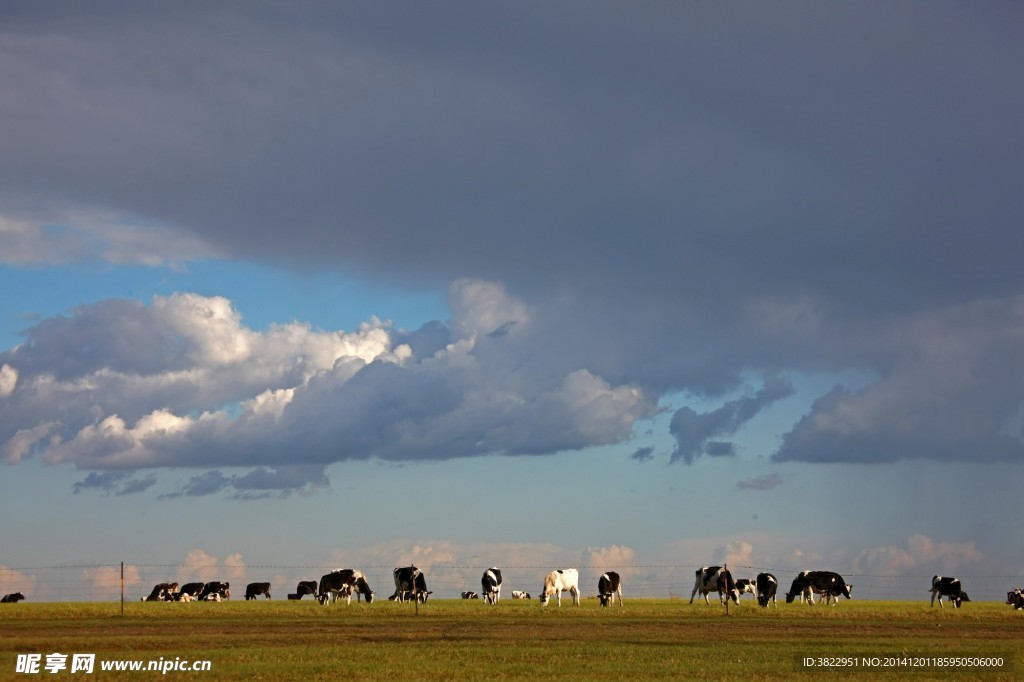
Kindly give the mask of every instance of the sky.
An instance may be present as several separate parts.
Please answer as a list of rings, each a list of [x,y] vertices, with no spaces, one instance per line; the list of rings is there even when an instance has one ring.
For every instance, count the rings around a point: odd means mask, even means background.
[[[1018,483],[1024,454],[1024,192],[1024,91],[1020,87],[1022,5],[1002,2],[438,3],[221,2],[157,4],[10,2],[0,9],[0,455],[0,591],[24,588],[50,599],[43,568],[128,562],[139,590],[164,573],[186,578],[230,564],[238,579],[294,579],[316,577],[308,567],[418,565],[437,574],[492,565],[522,567],[523,580],[539,583],[543,567],[618,568],[637,582],[661,569],[722,562],[780,571],[835,570],[880,583],[885,576],[976,575],[992,599],[1024,570]]]

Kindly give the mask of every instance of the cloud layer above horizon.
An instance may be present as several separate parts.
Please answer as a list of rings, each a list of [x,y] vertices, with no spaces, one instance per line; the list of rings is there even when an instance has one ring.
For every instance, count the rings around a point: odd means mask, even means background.
[[[149,488],[151,479],[109,474],[166,467],[204,468],[179,494],[231,489],[242,498],[325,486],[327,464],[354,459],[431,460],[492,454],[544,454],[626,442],[637,463],[654,458],[650,443],[633,441],[637,424],[671,408],[672,461],[699,466],[702,457],[739,457],[731,437],[758,414],[790,395],[798,376],[856,371],[874,379],[865,387],[835,386],[794,423],[782,425],[770,462],[1021,461],[1024,390],[1024,271],[1017,263],[1024,220],[1024,90],[1015,86],[1024,48],[1017,34],[1024,8],[1015,5],[782,3],[729,5],[525,3],[504,7],[455,2],[438,6],[227,3],[147,7],[103,1],[52,13],[38,3],[1,10],[0,88],[19,95],[0,101],[0,261],[10,268],[99,263],[175,266],[200,258],[246,259],[297,270],[338,270],[390,286],[449,288],[450,318],[405,331],[373,319],[355,331],[320,330],[299,321],[252,330],[229,299],[186,292],[145,303],[109,299],[33,323],[22,345],[0,352],[0,449],[11,464],[33,456],[98,474],[75,488],[125,494]],[[745,480],[744,490],[771,490],[784,478],[769,473]],[[664,403],[673,394],[699,398],[710,409]]]
[[[636,386],[614,386],[583,368],[552,372],[523,361],[524,348],[544,341],[533,327],[529,309],[493,284],[462,279],[451,287],[452,328],[434,323],[414,332],[398,331],[375,319],[354,332],[326,332],[293,322],[258,333],[244,326],[227,299],[185,294],[157,298],[151,307],[128,301],[109,301],[79,308],[70,318],[50,318],[33,327],[25,344],[0,355],[3,380],[2,456],[11,464],[37,453],[51,464],[70,463],[84,470],[129,470],[168,467],[261,467],[245,476],[229,478],[217,471],[193,478],[182,494],[206,494],[232,485],[237,492],[296,488],[308,483],[324,484],[324,466],[349,459],[432,460],[488,454],[540,454],[627,441],[637,420],[654,415],[654,406]],[[107,476],[87,479],[75,488],[105,488],[127,481]]]

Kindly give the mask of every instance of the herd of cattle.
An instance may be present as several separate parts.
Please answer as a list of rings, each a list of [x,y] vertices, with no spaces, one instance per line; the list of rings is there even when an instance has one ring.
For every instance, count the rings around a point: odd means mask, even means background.
[[[353,569],[337,569],[323,576],[318,583],[312,580],[299,582],[296,591],[287,595],[289,600],[300,600],[308,594],[322,604],[335,603],[341,598],[350,605],[352,597],[372,603],[376,595],[361,571]],[[205,583],[188,583],[180,587],[176,582],[158,583],[143,601],[219,601],[231,598],[229,582],[214,581]],[[414,600],[424,604],[433,592],[427,587],[425,574],[415,566],[395,568],[393,572],[395,591],[388,599],[402,603]],[[545,579],[540,599],[541,605],[546,605],[550,597],[555,596],[560,607],[562,591],[569,592],[575,605],[580,603],[579,576],[577,569],[560,569],[551,572]],[[481,579],[481,592],[462,592],[463,599],[483,598],[484,602],[492,605],[501,600],[502,574],[500,569],[493,567],[486,570]],[[598,587],[602,606],[609,606],[617,595],[620,607],[622,603],[621,581],[618,573],[608,572],[601,576]],[[248,583],[244,598],[251,601],[261,595],[271,600],[271,584],[267,582]],[[514,589],[511,594],[513,599],[531,599],[531,594]]]
[[[738,605],[740,594],[751,593],[762,607],[768,607],[770,602],[777,607],[778,580],[772,573],[760,572],[754,580],[743,579],[733,580],[731,573],[723,567],[712,566],[697,569],[695,586],[691,595],[690,604],[699,592],[707,603],[710,592],[717,592],[721,601],[731,600]],[[852,599],[852,586],[838,573],[827,571],[804,571],[795,576],[789,591],[785,595],[787,604],[797,600],[813,605],[816,594],[820,595],[825,604],[837,604],[841,595]],[[932,607],[936,601],[943,607],[942,598],[946,597],[954,608],[960,608],[962,602],[970,600],[958,578],[935,575],[932,579],[930,591]],[[1024,609],[1024,599],[1021,588],[1014,588],[1007,596],[1006,603],[1018,610]]]
[[[709,605],[709,595],[715,591],[723,604],[730,600],[738,604],[742,594],[752,594],[760,606],[767,608],[771,603],[777,607],[778,580],[772,573],[762,572],[753,579],[734,579],[730,571],[721,566],[705,566],[697,569],[690,604],[699,593]],[[300,600],[307,594],[323,604],[336,603],[340,598],[350,605],[352,596],[371,604],[376,596],[362,572],[354,569],[337,569],[321,577],[320,581],[299,581],[296,592],[287,595],[289,600]],[[825,571],[804,571],[797,575],[785,596],[787,604],[798,600],[813,605],[817,594],[825,604],[837,604],[841,595],[851,599],[852,588],[839,573]],[[212,581],[187,583],[179,587],[177,582],[158,583],[143,601],[220,601],[230,599],[229,582]],[[427,588],[425,573],[414,566],[393,569],[395,592],[388,598],[399,603],[414,600],[424,604],[432,591]],[[568,592],[574,605],[580,604],[579,572],[573,568],[555,570],[546,575],[539,598],[544,607],[553,596],[560,607],[562,592]],[[956,608],[969,599],[958,578],[934,576],[931,585],[931,607],[938,601],[941,609],[943,596]],[[461,593],[463,599],[482,599],[487,604],[496,604],[501,599],[502,577],[500,569],[491,567],[481,577],[481,592],[465,591]],[[622,607],[622,584],[618,573],[610,571],[601,575],[598,582],[598,595],[602,606],[610,606],[617,599]],[[245,600],[253,600],[262,595],[271,600],[270,582],[257,582],[246,585]],[[1016,610],[1024,610],[1024,590],[1018,587],[1007,593],[1006,603]],[[24,593],[16,592],[3,596],[0,603],[13,603],[25,599]],[[512,599],[532,599],[529,593],[516,590],[511,592]]]

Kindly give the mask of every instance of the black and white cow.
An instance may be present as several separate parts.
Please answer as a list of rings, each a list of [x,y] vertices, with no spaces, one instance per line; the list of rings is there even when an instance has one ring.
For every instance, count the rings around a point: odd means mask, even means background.
[[[1006,604],[1013,606],[1014,610],[1020,610],[1024,609],[1024,592],[1020,587],[1015,587],[1013,590],[1007,593],[1007,597]]]
[[[187,595],[196,600],[203,591],[205,583],[199,582],[193,582],[182,585],[178,593],[180,595]],[[179,596],[179,600],[181,600]]]
[[[952,577],[945,577],[937,575],[933,577],[930,591],[932,595],[931,600],[931,606],[933,607],[937,598],[941,609],[943,606],[941,597],[946,596],[955,608],[960,608],[962,601],[970,601],[967,593],[962,590],[961,582],[958,578]]]
[[[464,599],[479,599],[478,593],[471,591],[463,591],[460,596]]]
[[[229,582],[212,581],[204,584],[202,591],[198,596],[198,600],[203,601],[218,601],[230,599]],[[217,595],[218,598],[211,598],[211,595]]]
[[[604,608],[614,603],[615,596],[618,595],[618,601],[620,608],[622,605],[622,590],[620,577],[618,573],[610,571],[605,573],[599,578],[598,591],[600,602]]]
[[[735,582],[735,586],[737,591],[740,596],[744,594],[750,594],[756,597],[757,596],[756,587],[756,581],[753,579],[737,579]]]
[[[491,605],[495,604],[500,600],[502,581],[501,571],[495,567],[491,567],[484,572],[481,579],[481,583],[482,589],[481,593],[485,602]]]
[[[852,585],[848,585],[839,573],[827,571],[804,571],[795,578],[792,584],[791,589],[786,595],[786,602],[791,603],[799,596],[802,603],[805,597],[810,605],[815,604],[814,597],[815,592],[824,596],[824,604],[828,604],[830,600],[834,600],[833,605],[838,603],[838,596],[843,595],[848,599],[852,598]]]
[[[346,604],[350,605],[353,592],[357,593],[357,601],[360,595],[364,598],[367,604],[371,604],[375,596],[364,576],[360,571],[352,569],[337,569],[321,577],[317,594],[320,604],[335,603],[339,597],[345,598]]]
[[[516,590],[512,590],[512,599],[524,599],[528,600],[533,598],[531,596],[528,592]]]
[[[14,593],[10,593],[0,598],[0,603],[16,603],[21,600],[25,600],[26,598],[24,594],[20,592],[16,592]]]
[[[406,599],[415,598],[421,603],[425,603],[432,592],[427,589],[424,573],[414,566],[394,568],[394,577],[396,592],[389,598],[402,604]]]
[[[847,584],[842,576],[834,572],[820,571],[811,573],[810,584],[806,592],[807,597],[813,605],[813,596],[816,592],[823,597],[827,606],[831,599],[832,605],[838,604],[838,596],[844,596],[848,599],[852,599],[852,585]]]
[[[739,597],[740,595],[730,571],[724,569],[718,572],[717,590],[720,595],[724,595],[723,603],[731,599],[735,604],[739,604]]]
[[[735,591],[735,583],[728,571],[723,571],[721,566],[703,566],[695,572],[696,579],[690,602],[692,604],[695,596],[699,593],[705,598],[706,604],[710,604],[708,596],[711,592],[718,592],[722,604],[728,598],[733,598],[734,602],[738,603],[738,595]],[[729,574],[727,578],[720,584],[721,573]]]
[[[775,576],[770,573],[762,572],[756,578],[756,590],[755,594],[760,606],[767,608],[770,602],[778,607],[776,598],[778,586],[778,582]]]
[[[142,600],[148,602],[159,601],[175,601],[178,593],[178,583],[174,582],[173,583],[165,582],[156,584],[151,593]]]
[[[267,582],[257,582],[246,585],[245,600],[255,600],[258,595],[265,595],[267,600],[271,599],[270,588],[271,590],[271,583]]]

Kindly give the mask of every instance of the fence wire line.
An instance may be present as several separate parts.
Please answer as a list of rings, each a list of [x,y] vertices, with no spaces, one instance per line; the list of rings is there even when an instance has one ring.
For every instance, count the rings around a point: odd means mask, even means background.
[[[316,580],[337,566],[325,564],[290,565],[286,564],[134,564],[125,561],[125,599],[135,601],[148,594],[156,583],[225,580],[233,582],[235,598],[241,598],[246,582],[271,581],[273,591],[279,599],[295,589],[299,580]],[[0,567],[0,595],[20,591],[28,598],[37,601],[103,601],[120,598],[121,562],[109,564],[77,564],[25,567]],[[622,575],[624,592],[632,598],[686,598],[693,590],[695,570],[702,568],[695,564],[618,565],[575,565],[581,572],[581,590],[585,595],[596,594],[596,581],[605,570],[616,570]],[[843,573],[844,578],[854,586],[853,598],[887,600],[928,600],[932,575],[886,575],[862,573]],[[429,565],[425,563],[423,569],[435,598],[459,598],[461,591],[479,591],[480,576],[490,565]],[[965,589],[975,601],[1004,600],[1007,591],[1024,583],[1020,576],[959,574]],[[499,567],[503,575],[503,593],[510,594],[513,589],[534,593],[552,566],[506,565]],[[735,577],[753,577],[760,572],[772,572],[779,581],[780,594],[784,592],[790,580],[805,569],[784,569],[733,564],[728,567]],[[355,567],[364,573],[379,593],[391,593],[393,566],[374,564]]]

